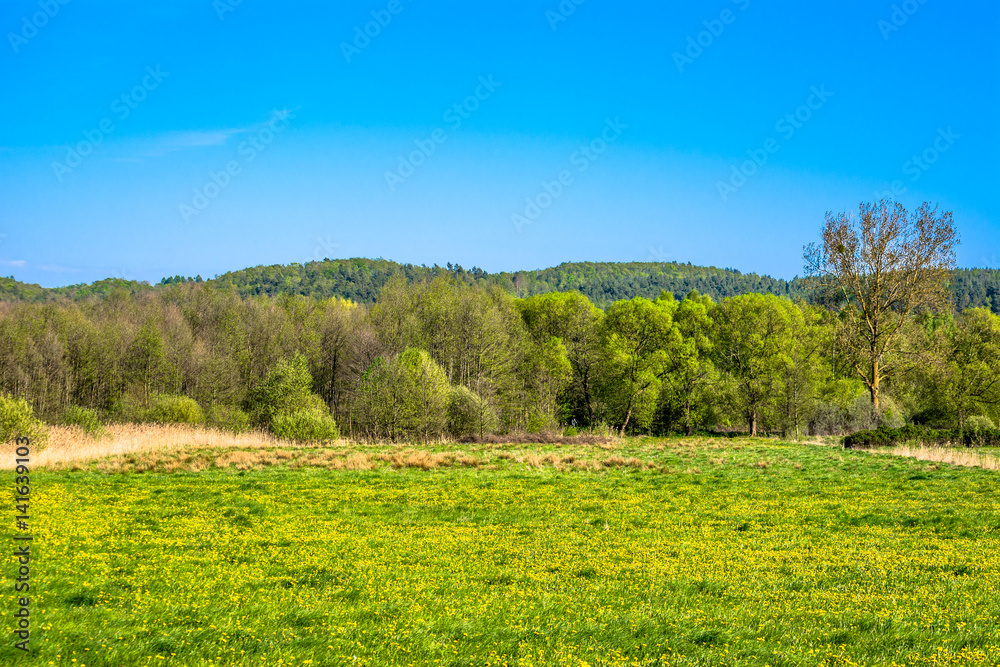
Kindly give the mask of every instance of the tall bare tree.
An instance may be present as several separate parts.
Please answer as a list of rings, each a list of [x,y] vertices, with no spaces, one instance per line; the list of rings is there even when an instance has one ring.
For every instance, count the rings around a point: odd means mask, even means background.
[[[861,203],[858,215],[828,213],[821,234],[822,242],[807,245],[804,254],[806,272],[827,303],[846,301],[845,313],[855,369],[869,390],[873,407],[879,409],[880,382],[893,374],[892,357],[901,338],[901,330],[913,311],[938,309],[946,305],[946,281],[955,264],[955,246],[959,243],[950,212],[938,213],[938,208],[926,202],[910,215],[900,203],[884,200],[874,203]]]

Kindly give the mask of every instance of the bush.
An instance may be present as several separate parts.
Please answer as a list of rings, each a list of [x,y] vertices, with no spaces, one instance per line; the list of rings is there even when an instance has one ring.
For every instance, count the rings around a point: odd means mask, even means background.
[[[136,423],[146,421],[147,417],[147,409],[137,401],[127,395],[123,395],[109,401],[106,407],[106,415],[109,420],[118,423]]]
[[[977,431],[957,429],[933,429],[925,426],[907,425],[899,428],[881,427],[877,429],[859,431],[844,438],[844,448],[855,448],[892,447],[899,445],[907,444],[937,447],[950,446],[1000,446],[1000,429],[983,428]]]
[[[334,419],[326,409],[308,408],[289,413],[277,415],[273,418],[271,426],[272,432],[279,438],[304,442],[325,442],[339,439],[339,430]]]
[[[277,415],[289,415],[297,411],[313,408],[320,409],[324,406],[321,398],[312,393],[312,380],[307,361],[303,355],[297,354],[290,360],[280,360],[268,374],[267,378],[251,391],[246,402],[246,406],[250,421],[255,426],[270,427]]]
[[[73,405],[66,408],[61,417],[61,424],[68,426],[76,426],[81,428],[90,436],[97,438],[107,435],[107,431],[96,410]]]
[[[174,423],[199,424],[205,422],[205,416],[203,410],[195,400],[187,396],[158,394],[153,397],[151,407],[145,414],[146,420],[161,423]]]
[[[990,418],[986,416],[973,416],[965,420],[965,444],[968,446],[1000,446],[1000,431],[998,431]]]
[[[250,429],[250,417],[246,412],[238,408],[219,404],[211,406],[206,416],[206,423],[211,426],[230,431],[234,433],[241,433]]]
[[[359,383],[354,406],[360,430],[369,437],[377,438],[430,440],[439,437],[448,427],[448,414],[451,392],[446,373],[423,349],[407,348],[397,357],[378,357],[365,372]]]
[[[575,436],[579,434],[579,430],[575,427],[570,426],[565,429],[563,433],[563,437],[571,437]]]
[[[34,447],[39,448],[44,447],[48,437],[48,428],[43,422],[35,418],[32,407],[23,399],[16,398],[8,394],[0,394],[0,443],[9,443],[20,437],[30,438]]]
[[[496,413],[487,401],[466,387],[460,385],[452,387],[449,392],[449,400],[447,412],[447,428],[449,433],[456,437],[483,436],[496,430],[498,422]]]
[[[533,410],[528,417],[526,428],[528,433],[539,433],[551,431],[558,429],[558,423],[554,417],[546,412],[541,410]]]
[[[986,416],[972,416],[967,419],[965,423],[967,429],[973,432],[988,431],[996,429],[996,426],[990,418]]]

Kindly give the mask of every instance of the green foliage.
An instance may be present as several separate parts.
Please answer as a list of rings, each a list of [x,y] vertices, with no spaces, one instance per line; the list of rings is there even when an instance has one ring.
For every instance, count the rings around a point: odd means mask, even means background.
[[[61,424],[69,426],[77,426],[81,428],[89,435],[93,437],[98,438],[105,436],[107,432],[104,424],[96,410],[73,405],[69,405],[63,413],[60,422]]]
[[[455,437],[481,436],[494,432],[498,426],[498,421],[496,413],[489,403],[466,387],[459,385],[450,388],[447,415],[447,431]]]
[[[749,294],[724,300],[712,312],[714,323],[714,354],[716,365],[724,374],[724,392],[733,408],[744,420],[752,434],[756,434],[758,427],[776,423],[780,407],[780,399],[786,389],[790,371],[798,354],[799,334],[805,327],[803,313],[789,299],[761,294]]]
[[[609,424],[619,431],[653,434],[758,425],[761,430],[838,434],[911,422],[943,428],[969,427],[971,416],[1000,420],[1000,317],[985,309],[914,316],[904,326],[905,353],[882,389],[884,409],[876,413],[858,378],[843,329],[844,313],[772,296],[743,296],[716,304],[689,288],[703,280],[715,281],[707,293],[724,296],[749,284],[768,287],[750,276],[673,264],[569,264],[543,271],[493,275],[459,267],[408,267],[380,261],[338,260],[292,267],[259,267],[232,284],[171,279],[156,287],[107,280],[78,301],[49,295],[37,303],[12,297],[0,317],[0,389],[28,402],[38,420],[57,424],[71,405],[94,411],[108,421],[146,421],[157,395],[185,396],[210,409],[207,423],[236,431],[252,426],[269,428],[275,417],[308,408],[328,409],[343,431],[357,437],[429,439],[457,430],[470,435],[550,430],[574,420],[583,430]],[[475,395],[483,419],[448,417],[456,397],[452,387],[465,387]],[[350,285],[359,301],[379,300],[371,309],[357,302],[312,298]],[[424,350],[424,356],[404,368],[406,349]],[[973,275],[990,296],[987,272]],[[612,302],[638,293],[657,297]],[[678,303],[680,285],[690,292]],[[587,295],[609,308],[603,313]]]
[[[0,443],[9,443],[20,437],[30,438],[34,447],[40,449],[46,444],[48,436],[48,428],[43,422],[35,418],[32,407],[23,399],[13,397],[9,394],[3,393],[0,397]]]
[[[437,437],[444,433],[447,426],[450,390],[445,372],[424,350],[409,348],[396,357],[377,359],[363,376],[359,387],[357,404],[359,420],[370,437],[392,439],[428,439]]]
[[[561,373],[549,374],[547,380],[536,385],[536,391],[548,395],[554,388],[559,406],[556,410],[563,419],[574,418],[580,423],[590,424],[594,423],[597,406],[596,385],[596,370],[602,358],[597,328],[604,314],[587,297],[577,293],[565,292],[543,294],[524,299],[519,299],[516,303],[529,337],[535,345],[544,345],[547,341],[558,340],[565,349],[565,358],[569,365],[569,378],[560,377]],[[533,352],[529,351],[528,358],[532,357]]]
[[[218,404],[211,407],[208,411],[206,417],[206,424],[210,426],[238,433],[244,432],[250,429],[250,419],[248,414],[241,409],[225,405]]]
[[[623,435],[631,423],[641,428],[649,428],[654,416],[662,378],[666,372],[668,361],[680,342],[680,335],[673,323],[673,314],[678,306],[671,296],[653,301],[642,298],[619,302],[609,308],[601,322],[599,333],[603,354],[600,372],[601,382],[600,392],[606,405],[608,420],[617,425]]]
[[[195,400],[187,396],[159,394],[152,397],[151,406],[145,414],[145,421],[167,423],[200,424],[205,422],[205,413]]]
[[[981,415],[977,415],[968,418],[965,425],[968,430],[974,433],[978,433],[984,431],[988,431],[996,429],[994,422],[989,417]]]
[[[178,276],[164,279],[154,286],[134,281],[110,278],[93,283],[54,288],[18,282],[12,278],[0,278],[0,301],[46,302],[64,298],[81,301],[95,297],[106,298],[115,292],[123,292],[131,296],[198,284],[222,291],[231,291],[242,298],[293,294],[307,296],[318,300],[337,297],[365,304],[376,303],[384,287],[395,278],[411,286],[441,277],[463,285],[495,286],[518,296],[578,292],[599,306],[606,307],[616,301],[640,296],[652,299],[665,290],[679,299],[693,290],[717,300],[748,293],[769,293],[794,299],[808,297],[810,293],[804,280],[799,278],[789,281],[726,269],[671,262],[593,263],[566,263],[539,271],[520,271],[491,274],[477,268],[416,266],[379,259],[331,259],[303,264],[260,266],[227,273],[206,281]],[[977,306],[1000,314],[1000,269],[958,269],[952,272],[950,289],[953,305],[960,312]]]
[[[856,432],[844,438],[844,448],[864,448],[893,447],[906,444],[937,447],[950,446],[973,446],[1000,447],[1000,429],[990,428],[981,428],[974,431],[960,428],[948,429],[934,429],[922,426],[908,425],[897,428],[884,427]]]
[[[252,425],[270,428],[276,416],[291,414],[300,410],[319,409],[325,407],[321,399],[312,392],[312,379],[306,358],[299,353],[290,359],[281,359],[271,370],[264,381],[257,385],[250,393],[246,402],[247,411]]]
[[[326,409],[313,407],[300,410],[287,414],[279,414],[274,417],[271,426],[272,432],[280,438],[302,442],[327,442],[337,440],[340,434],[336,422]]]
[[[674,319],[680,338],[673,352],[668,358],[659,397],[658,418],[660,429],[666,433],[680,427],[689,435],[696,429],[712,424],[716,419],[714,407],[716,402],[711,390],[718,380],[716,369],[711,357],[713,346],[711,335],[713,324],[710,313],[713,306],[712,300],[693,291],[678,306]]]

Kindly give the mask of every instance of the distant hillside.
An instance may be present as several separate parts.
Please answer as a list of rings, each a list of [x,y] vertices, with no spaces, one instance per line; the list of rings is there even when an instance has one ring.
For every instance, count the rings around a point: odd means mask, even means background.
[[[641,296],[654,298],[664,290],[680,298],[694,290],[717,299],[752,292],[809,298],[801,279],[786,280],[712,267],[694,266],[690,264],[641,262],[625,263],[577,262],[535,271],[504,272],[491,274],[475,267],[469,270],[456,265],[426,267],[377,259],[356,258],[286,265],[259,266],[226,273],[204,282],[205,286],[234,290],[243,296],[295,294],[324,298],[335,296],[363,303],[373,303],[384,285],[394,278],[401,277],[410,282],[427,281],[443,275],[468,284],[496,285],[521,297],[556,291],[578,291],[603,308],[614,301]],[[61,298],[75,299],[101,298],[116,290],[126,290],[131,293],[161,289],[170,285],[189,282],[202,282],[201,278],[175,276],[155,285],[117,279],[107,279],[88,284],[48,289],[7,278],[0,279],[0,300],[42,301]],[[960,269],[955,271],[951,287],[956,309],[982,306],[1000,313],[1000,269]]]

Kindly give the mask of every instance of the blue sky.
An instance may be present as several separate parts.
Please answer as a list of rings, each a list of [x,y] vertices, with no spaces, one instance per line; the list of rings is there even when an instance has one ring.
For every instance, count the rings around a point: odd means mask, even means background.
[[[753,0],[690,2],[523,1],[482,6],[427,0],[316,2],[212,1],[17,0],[0,5],[0,274],[51,287],[115,276],[154,282],[167,275],[213,275],[247,266],[360,256],[431,265],[452,262],[493,271],[540,268],[566,261],[681,261],[791,277],[801,272],[802,245],[816,239],[826,212],[850,210],[889,191],[909,209],[928,199],[953,212],[962,237],[959,265],[1000,267],[1000,204],[997,200],[1000,102],[1000,7],[967,1],[801,3]]]

